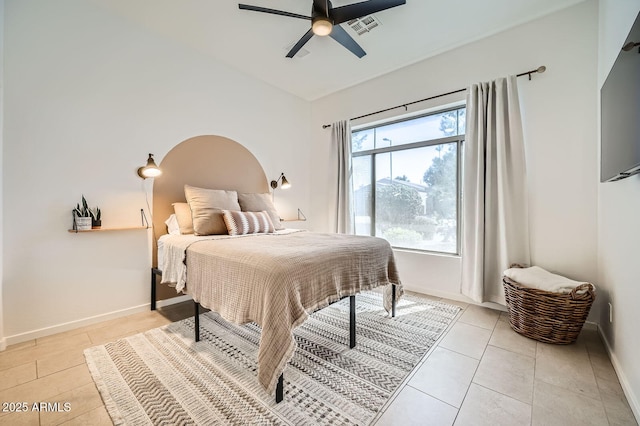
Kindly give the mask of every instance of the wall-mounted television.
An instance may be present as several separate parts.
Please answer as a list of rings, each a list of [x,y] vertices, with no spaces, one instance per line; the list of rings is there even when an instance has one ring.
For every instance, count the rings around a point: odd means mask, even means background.
[[[612,68],[601,89],[601,182],[610,182],[626,178],[640,172],[640,13],[639,13],[625,42]]]

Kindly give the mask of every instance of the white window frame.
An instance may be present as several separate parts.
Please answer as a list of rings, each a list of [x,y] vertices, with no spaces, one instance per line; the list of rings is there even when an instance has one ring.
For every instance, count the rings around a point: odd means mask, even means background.
[[[376,224],[376,155],[452,143],[456,143],[456,166],[457,170],[456,183],[456,249],[455,253],[450,252],[393,246],[396,249],[432,254],[460,256],[461,250],[462,216],[462,159],[465,134],[457,135],[434,139],[425,140],[404,144],[359,151],[352,153],[352,158],[370,156],[371,184],[371,201],[370,210],[371,214],[370,235],[375,236]],[[462,104],[447,108],[439,109],[420,114],[367,125],[352,127],[352,134],[393,124],[422,118],[428,116],[464,109],[466,105]]]

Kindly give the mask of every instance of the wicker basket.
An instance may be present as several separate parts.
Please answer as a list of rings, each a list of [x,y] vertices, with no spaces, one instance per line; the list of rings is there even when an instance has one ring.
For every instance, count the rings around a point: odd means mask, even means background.
[[[590,284],[583,284],[577,287],[570,293],[558,293],[545,291],[524,286],[504,276],[503,283],[511,327],[518,333],[527,337],[541,342],[559,344],[569,344],[575,342],[583,326],[595,298],[594,287]]]

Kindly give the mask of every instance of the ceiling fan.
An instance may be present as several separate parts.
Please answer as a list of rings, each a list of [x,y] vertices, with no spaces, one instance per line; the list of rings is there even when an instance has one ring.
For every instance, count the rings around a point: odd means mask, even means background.
[[[293,58],[296,54],[314,35],[331,37],[361,59],[366,53],[358,44],[339,24],[384,10],[405,4],[407,0],[371,0],[333,8],[330,0],[313,0],[311,16],[307,16],[268,8],[243,4],[239,4],[240,9],[266,13],[302,19],[311,20],[311,27],[291,49],[285,57]]]

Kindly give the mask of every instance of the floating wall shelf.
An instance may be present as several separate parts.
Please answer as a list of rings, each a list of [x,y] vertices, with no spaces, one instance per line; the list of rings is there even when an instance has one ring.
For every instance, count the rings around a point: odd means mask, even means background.
[[[79,230],[69,229],[68,232],[71,233],[77,233],[98,232],[121,231],[133,230],[137,230],[150,229],[149,227],[139,226],[135,227],[131,227],[103,228],[98,228],[86,230]]]

